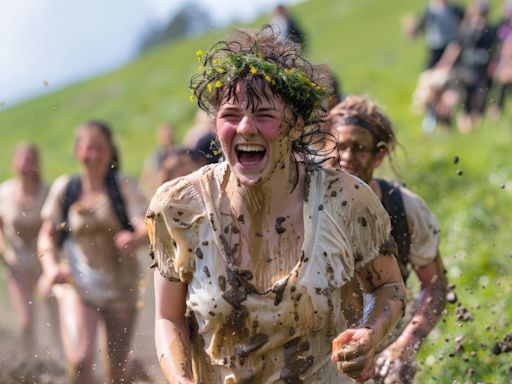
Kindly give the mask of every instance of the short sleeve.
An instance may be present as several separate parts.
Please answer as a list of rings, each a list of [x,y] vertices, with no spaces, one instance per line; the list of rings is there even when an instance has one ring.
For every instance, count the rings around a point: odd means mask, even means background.
[[[352,207],[350,211],[349,225],[355,264],[355,269],[357,270],[362,268],[369,262],[378,256],[381,251],[386,252],[396,253],[396,244],[391,237],[391,226],[389,216],[376,195],[367,184],[356,178],[355,177],[353,182],[347,186],[353,196]]]
[[[0,184],[0,219],[6,220],[5,219],[5,217],[6,211],[8,207],[7,205],[10,199],[9,198],[9,193],[10,187],[12,183],[12,180],[8,180]]]
[[[146,198],[136,184],[131,178],[124,176],[119,176],[118,181],[120,186],[121,192],[125,200],[125,205],[129,220],[131,223],[135,224],[141,221],[144,217],[148,208],[148,202]]]
[[[199,228],[205,214],[203,204],[199,193],[196,188],[185,176],[168,182],[163,185],[158,189],[149,206],[146,216],[146,221],[151,247],[151,254],[161,275],[171,281],[190,282],[195,269],[195,254],[199,241]]]
[[[56,179],[52,184],[49,191],[42,208],[41,212],[41,216],[42,220],[50,220],[56,225],[60,224],[63,220],[62,213],[62,200],[66,187],[70,180],[70,176],[64,175]]]
[[[425,202],[419,197],[408,189],[401,188],[405,211],[407,216],[407,222],[410,234],[410,238],[411,242],[409,254],[409,261],[413,267],[418,268],[428,265],[437,257],[439,242],[439,234],[440,230],[438,221],[436,217],[428,208]]]
[[[333,221],[337,223],[336,235],[340,242],[339,247],[348,248],[346,252],[342,252],[344,258],[349,258],[343,261],[352,271],[360,269],[381,253],[391,253],[396,254],[396,244],[391,236],[391,223],[388,215],[377,196],[366,183],[354,176],[338,170],[327,169],[323,170],[327,176],[323,182],[325,189],[323,200],[331,212],[336,215]]]

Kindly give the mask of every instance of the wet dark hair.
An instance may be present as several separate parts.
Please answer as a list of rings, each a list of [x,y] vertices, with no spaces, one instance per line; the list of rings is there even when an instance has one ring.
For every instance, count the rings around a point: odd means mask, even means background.
[[[372,134],[376,152],[382,150],[391,157],[397,143],[393,126],[391,122],[378,105],[365,96],[361,97],[357,96],[347,96],[344,100],[333,107],[329,113],[328,119],[329,125],[333,128],[342,125],[355,125],[366,129]]]
[[[109,172],[118,172],[120,169],[120,159],[119,152],[113,138],[112,130],[109,124],[103,121],[99,120],[88,120],[79,126],[76,133],[75,140],[75,148],[77,146],[81,130],[89,128],[97,128],[100,132],[106,139],[111,149],[112,156],[109,168]]]
[[[319,153],[323,148],[320,144],[325,140],[325,118],[327,114],[326,94],[331,84],[329,71],[325,65],[313,65],[302,56],[300,46],[291,40],[283,38],[268,24],[258,30],[240,29],[235,31],[228,41],[221,41],[216,44],[205,54],[199,50],[200,71],[191,78],[190,87],[199,107],[214,116],[222,104],[229,100],[238,100],[237,90],[244,92],[247,102],[247,108],[255,109],[263,99],[272,103],[277,98],[283,102],[290,113],[284,114],[290,129],[300,120],[305,124],[299,138],[292,142],[292,151],[297,159],[311,163],[316,156],[323,156]]]

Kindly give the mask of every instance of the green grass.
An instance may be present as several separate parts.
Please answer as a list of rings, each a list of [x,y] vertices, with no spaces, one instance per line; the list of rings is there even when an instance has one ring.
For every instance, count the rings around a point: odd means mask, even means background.
[[[424,41],[408,42],[400,32],[400,19],[406,12],[417,12],[425,1],[403,1],[361,0],[357,1],[312,0],[296,6],[293,10],[309,36],[310,57],[319,62],[327,61],[339,76],[344,92],[370,95],[383,105],[396,124],[399,140],[406,150],[398,149],[394,165],[403,181],[425,199],[439,218],[442,228],[441,248],[450,282],[456,285],[460,303],[470,311],[474,320],[463,324],[456,321],[454,305],[448,305],[446,316],[426,342],[419,356],[420,368],[416,383],[507,383],[511,382],[511,354],[495,355],[490,352],[494,344],[512,330],[512,243],[508,225],[512,222],[512,122],[512,104],[508,104],[508,112],[500,122],[485,121],[467,136],[456,133],[425,136],[421,131],[421,117],[412,114],[410,107],[411,95],[425,58]],[[72,148],[73,129],[86,118],[101,118],[113,123],[121,149],[124,169],[133,176],[137,177],[142,161],[154,145],[154,127],[162,121],[170,121],[175,124],[180,138],[191,124],[196,107],[188,101],[188,80],[196,67],[194,50],[207,48],[225,32],[218,31],[201,38],[182,41],[158,48],[120,70],[8,109],[0,108],[0,130],[3,136],[0,151],[0,180],[9,177],[9,159],[15,143],[27,138],[40,146],[44,163],[44,176],[49,181],[63,173],[76,171]],[[464,353],[455,354],[455,336],[464,335]],[[382,174],[391,176],[390,167],[384,167]],[[460,156],[460,162],[454,165],[453,156]]]

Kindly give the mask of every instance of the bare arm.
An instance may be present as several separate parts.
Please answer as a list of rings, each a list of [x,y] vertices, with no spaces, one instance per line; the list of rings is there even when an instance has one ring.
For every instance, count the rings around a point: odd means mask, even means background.
[[[193,384],[188,320],[185,318],[186,306],[187,284],[179,282],[171,282],[161,276],[158,270],[155,270],[154,276],[155,296],[155,343],[160,366],[167,381],[172,384]]]
[[[50,220],[44,220],[38,235],[37,246],[40,261],[43,269],[43,273],[38,283],[38,290],[41,295],[46,296],[50,293],[51,287],[55,284],[68,282],[70,277],[68,269],[61,265],[59,265],[59,261],[57,255],[56,239],[58,234],[52,221]]]
[[[133,255],[137,248],[142,245],[148,243],[147,227],[142,219],[137,221],[134,225],[134,231],[123,230],[116,233],[114,237],[114,241],[117,249],[122,253],[126,255]]]
[[[333,342],[333,361],[337,362],[338,368],[353,378],[358,381],[365,381],[373,375],[375,350],[378,345],[395,325],[402,314],[404,309],[405,287],[395,257],[391,254],[381,254],[356,273],[362,289],[365,294],[365,301],[363,311],[363,322],[359,327],[342,332]]]
[[[439,255],[433,262],[415,271],[421,283],[422,290],[418,299],[414,315],[401,335],[394,343],[406,349],[410,353],[418,350],[422,342],[435,326],[439,320],[446,303],[447,282],[441,257]]]
[[[3,230],[3,222],[1,216],[0,218],[0,259],[2,259],[6,249],[6,247]]]
[[[457,42],[451,42],[447,47],[445,51],[438,62],[435,67],[438,68],[442,68],[449,69],[453,68],[462,50],[461,45]]]

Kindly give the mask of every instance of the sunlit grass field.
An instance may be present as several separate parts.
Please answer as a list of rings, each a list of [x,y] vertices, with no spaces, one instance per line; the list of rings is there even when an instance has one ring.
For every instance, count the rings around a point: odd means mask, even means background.
[[[450,282],[455,285],[460,304],[470,312],[472,320],[458,323],[456,316],[457,304],[448,304],[446,316],[424,344],[418,359],[420,368],[416,383],[512,383],[512,353],[492,354],[494,345],[512,331],[512,238],[510,226],[512,222],[512,104],[509,99],[507,114],[498,122],[485,120],[470,134],[462,135],[457,132],[426,135],[421,131],[421,117],[411,113],[411,95],[427,54],[422,39],[410,43],[403,35],[399,23],[406,13],[418,14],[425,1],[397,0],[310,0],[291,9],[308,35],[309,56],[316,62],[328,62],[338,76],[344,93],[369,94],[382,105],[395,123],[400,144],[392,164],[398,173],[392,173],[390,165],[383,168],[382,175],[399,179],[424,198],[440,220],[442,228],[441,248]],[[76,126],[86,119],[97,118],[112,122],[120,146],[124,171],[134,177],[138,176],[142,162],[154,145],[154,129],[160,122],[169,121],[176,125],[180,139],[191,124],[196,108],[188,99],[188,81],[196,66],[194,50],[204,49],[223,36],[225,31],[215,31],[203,37],[176,42],[156,49],[117,71],[11,108],[8,99],[0,110],[0,181],[10,177],[10,158],[15,142],[29,139],[41,148],[45,179],[49,182],[60,174],[77,171],[73,153],[73,133]],[[493,1],[493,19],[497,20],[502,2]],[[463,349],[456,350],[457,336],[464,336]],[[262,17],[256,24],[270,20]],[[455,155],[461,160],[455,164]]]

